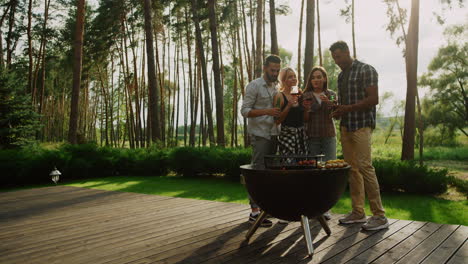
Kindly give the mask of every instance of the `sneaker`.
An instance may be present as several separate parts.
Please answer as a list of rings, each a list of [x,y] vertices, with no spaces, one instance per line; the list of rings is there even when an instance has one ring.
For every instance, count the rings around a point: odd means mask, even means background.
[[[279,224],[289,224],[289,221],[280,219],[278,221]]]
[[[362,229],[371,231],[374,230],[379,230],[383,229],[388,228],[389,224],[389,223],[386,217],[382,216],[371,216],[363,226],[362,224]]]
[[[260,225],[262,227],[271,227],[272,225],[272,221],[269,220],[265,218]],[[260,214],[258,214],[254,216],[253,217],[251,213],[249,216],[249,222],[253,224],[256,221]]]
[[[326,220],[330,220],[331,219],[331,215],[329,211],[328,211],[324,213],[323,216]]]
[[[360,215],[360,214],[352,212],[341,218],[339,219],[339,223],[344,224],[362,223],[366,222],[366,218],[365,214]]]

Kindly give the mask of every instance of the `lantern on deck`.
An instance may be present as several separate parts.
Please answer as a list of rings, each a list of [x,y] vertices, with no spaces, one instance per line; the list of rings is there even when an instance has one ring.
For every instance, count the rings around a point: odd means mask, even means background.
[[[61,174],[59,170],[58,171],[56,167],[55,166],[53,171],[50,171],[52,172],[48,175],[51,176],[52,181],[57,185],[58,180],[59,182],[59,177]]]

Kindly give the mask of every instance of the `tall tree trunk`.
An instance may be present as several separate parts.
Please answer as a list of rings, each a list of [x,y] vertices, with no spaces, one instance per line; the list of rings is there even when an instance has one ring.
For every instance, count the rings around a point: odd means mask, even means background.
[[[130,77],[129,61],[128,56],[127,33],[128,33],[125,26],[125,18],[122,22],[122,27],[124,31],[123,38],[122,50],[125,60],[124,64],[125,66],[125,73],[126,75],[125,80],[125,84],[127,89],[126,106],[129,111],[129,127],[128,125],[129,131],[129,136],[130,148],[135,148],[135,143],[136,139],[135,134],[135,118],[132,101],[131,99],[133,87]]]
[[[170,56],[171,54],[170,50],[172,46],[171,41],[171,33],[169,28],[167,31],[167,36],[166,40],[167,46],[167,77],[162,81],[167,81],[167,85],[165,87],[165,91],[167,94],[165,92],[164,96],[165,96],[164,101],[167,97],[167,111],[165,110],[167,115],[166,119],[164,123],[164,132],[163,134],[166,141],[167,142],[171,141],[170,140],[170,130],[172,129],[171,124],[171,94],[173,87],[171,87],[171,75],[172,71],[171,66],[171,60]],[[169,25],[168,25],[170,28],[170,21],[169,19]],[[169,8],[170,10],[170,5]]]
[[[117,147],[115,131],[114,124],[114,102],[115,98],[114,81],[114,63],[113,56],[111,56],[110,74],[109,75],[110,79],[111,95],[110,113],[110,117],[111,137],[111,144],[113,147]]]
[[[249,82],[253,80],[252,73],[252,62],[249,49],[248,40],[247,30],[246,15],[244,5],[244,1],[241,1],[241,6],[242,10],[241,13],[243,20],[242,27],[244,35],[244,52],[246,55],[246,61],[245,59],[247,73]],[[236,12],[237,15],[240,12]],[[237,0],[235,3],[237,4]]]
[[[138,79],[137,56],[135,50],[135,45],[130,45],[132,53],[133,61],[133,83],[132,85],[134,94],[135,110],[135,139],[136,147],[142,147],[143,138],[142,137],[142,130],[141,119],[140,96]],[[127,32],[129,32],[130,43],[136,43],[134,36],[134,32],[129,30],[128,29],[128,23],[126,23],[127,28]]]
[[[196,39],[198,49],[198,53],[202,70],[203,85],[205,101],[204,103],[208,126],[208,134],[211,147],[215,144],[214,135],[213,123],[212,116],[212,110],[210,104],[210,95],[209,90],[207,70],[204,50],[201,30],[199,21],[198,12],[198,5],[197,0],[191,0],[192,4],[193,19],[195,27]]]
[[[27,29],[28,49],[28,57],[29,61],[28,70],[28,89],[31,94],[33,90],[32,85],[33,64],[32,47],[32,36],[31,32],[32,18],[32,4],[33,0],[29,0],[28,3],[28,22]]]
[[[270,14],[270,25],[271,45],[271,54],[274,54],[279,55],[278,41],[277,38],[276,22],[275,11],[275,1],[273,0],[269,0]]]
[[[164,85],[163,80],[164,76],[163,69],[161,69],[159,45],[160,46],[158,39],[158,35],[157,31],[153,27],[153,32],[155,47],[155,56],[156,70],[156,74],[157,82],[159,89],[158,95],[160,100],[158,101],[159,107],[159,109],[157,109],[157,113],[159,122],[158,126],[160,131],[160,138],[162,144],[163,142],[164,145],[163,138],[163,128],[164,128],[162,124],[164,119],[163,112],[164,114],[164,100],[163,95]]]
[[[255,30],[254,27],[254,18],[255,16],[253,2],[252,0],[249,0],[250,4],[250,17],[249,15],[250,21],[250,30],[251,36],[252,64],[252,79],[256,78],[255,70],[257,66],[256,65],[256,60],[257,62],[256,55],[257,55],[256,48],[256,43],[254,35]],[[261,44],[261,39],[260,42]]]
[[[298,71],[298,75],[297,80],[298,78],[298,85],[300,86],[302,82],[301,73],[301,67],[302,63],[301,59],[302,45],[302,34],[303,18],[303,14],[304,4],[305,0],[301,0],[301,7],[299,25],[299,31],[298,50],[298,66],[297,64]],[[306,74],[305,72],[304,76]]]
[[[199,49],[197,47],[197,53],[198,57],[197,62],[197,84],[199,97],[200,111],[200,124],[198,133],[199,135],[198,146],[200,147],[203,141],[203,145],[205,145],[206,139],[204,130],[205,124],[205,114],[203,108],[203,98],[202,94],[203,94],[202,86],[201,81],[202,83],[202,69],[200,61]]]
[[[119,90],[117,93],[117,112],[116,114],[117,118],[116,129],[117,127],[116,134],[117,143],[116,141],[117,146],[120,145],[121,133],[121,121],[120,117],[121,101],[122,94],[121,89],[117,89]],[[120,84],[121,82],[121,77],[122,67],[121,65],[118,77],[118,83]],[[117,87],[120,88],[121,88],[121,84]]]
[[[416,91],[415,89],[416,95],[417,106],[418,116],[418,122],[419,144],[419,161],[421,167],[423,164],[423,160],[424,138],[424,132],[422,114],[419,94],[418,92],[418,88],[416,85]],[[405,46],[408,42],[407,41],[407,35],[404,27],[403,20],[403,15],[402,15],[400,6],[398,0],[395,1],[399,17],[399,21],[403,35],[405,42]]]
[[[185,26],[187,53],[188,63],[189,73],[188,71],[189,83],[189,89],[190,111],[190,119],[189,142],[189,146],[195,147],[195,137],[196,117],[197,115],[195,109],[195,104],[198,100],[195,100],[196,90],[194,80],[197,78],[192,78],[197,71],[192,71],[192,61],[191,40],[191,36],[189,28],[189,20],[188,11],[186,7],[184,11],[185,17]]]
[[[198,113],[199,97],[201,96],[199,86],[199,79],[201,79],[201,72],[198,61],[197,56],[195,56],[194,63],[194,67],[193,74],[194,72],[193,85],[193,97],[191,98],[192,102],[192,112],[193,110],[192,122],[190,130],[190,141],[194,144],[190,146],[195,147],[196,143],[197,140],[195,136],[196,128],[196,122],[198,117]],[[200,113],[203,113],[203,110],[201,109]],[[193,136],[193,140],[192,142],[192,138]],[[201,121],[200,124],[201,126]]]
[[[231,134],[231,147],[233,147],[237,145],[236,134],[237,136],[237,131],[236,127],[237,121],[237,109],[238,87],[238,77],[237,73],[238,73],[237,67],[235,67],[238,62],[235,59],[234,70],[234,84],[233,88],[232,109],[232,113]],[[233,53],[233,57],[236,58],[240,57],[240,50],[237,50],[236,46],[236,42],[237,42],[236,38],[238,34],[236,36],[236,31],[232,30]],[[241,65],[241,60],[240,63]]]
[[[266,33],[266,0],[263,0],[262,7],[262,43],[262,61],[263,63],[263,58],[265,58],[265,51]]]
[[[242,58],[241,45],[241,35],[240,33],[241,27],[239,26],[236,27],[237,40],[239,59],[239,64],[240,82],[239,80],[242,98],[244,98],[244,89],[245,85],[244,80],[244,74]],[[243,142],[244,146],[248,146],[249,145],[246,128],[247,121],[245,117],[243,117],[243,133],[244,131],[243,138]],[[244,45],[244,50],[247,49],[248,51],[248,44]],[[237,3],[236,5],[236,11],[238,8]],[[245,34],[245,37],[247,37],[247,34]],[[238,11],[235,12],[238,13]],[[245,59],[248,60],[248,58]],[[237,134],[237,129],[236,132]]]
[[[156,78],[156,72],[153,41],[152,26],[151,0],[144,0],[145,27],[146,41],[146,48],[148,68],[149,103],[149,107],[151,122],[151,140],[154,144],[156,141],[161,139],[160,122],[158,114],[159,105],[158,104],[158,86]]]
[[[314,37],[315,21],[314,23],[315,17],[315,0],[307,0],[306,19],[306,39],[305,44],[304,67],[304,85],[307,77],[311,70],[313,65],[314,51]]]
[[[183,39],[181,33],[181,31],[179,31],[179,39],[181,47],[181,58],[182,76],[184,91],[185,91],[183,95],[184,115],[184,146],[187,146],[188,140],[188,118],[189,114],[188,111],[189,107],[188,103],[190,99],[189,100],[190,91],[187,92],[188,89],[186,79],[185,61],[183,49]]]
[[[263,0],[257,0],[257,7],[256,20],[257,24],[256,29],[256,46],[255,67],[255,78],[257,78],[261,76],[262,72],[262,47],[263,43],[262,39],[263,11]]]
[[[211,36],[213,68],[214,80],[214,84],[216,108],[216,116],[217,138],[217,145],[223,147],[225,146],[224,123],[224,117],[223,88],[221,82],[221,76],[219,58],[218,42],[217,29],[216,6],[216,0],[208,0],[209,18]]]
[[[420,100],[418,91],[418,87],[416,87],[416,96],[418,115],[418,123],[419,143],[419,162],[420,166],[423,166],[423,158],[424,138],[423,121],[422,117]]]
[[[102,99],[104,100],[105,118],[104,132],[105,134],[105,145],[108,146],[109,144],[109,135],[108,131],[109,125],[109,96],[107,90],[107,85],[104,80],[103,73],[101,70],[100,66],[97,66],[98,70],[99,78],[102,94]],[[106,81],[107,79],[107,73],[106,75]],[[101,129],[103,129],[102,126]]]
[[[13,34],[14,34],[15,22],[16,9],[18,5],[19,0],[11,0],[10,3],[10,11],[8,19],[8,29],[6,41],[7,48],[6,50],[7,54],[6,67],[9,68],[11,63],[12,55],[14,51],[13,46],[14,46],[12,42],[14,37]]]
[[[130,90],[126,84],[125,95],[126,117],[127,117],[126,122],[127,132],[129,141],[129,145],[131,149],[135,149],[134,138],[134,130],[133,113],[130,96],[131,95]]]
[[[180,73],[179,65],[180,61],[180,54],[182,47],[181,42],[179,37],[179,41],[177,43],[177,54],[176,71],[176,75],[175,79],[177,80],[177,85],[176,83],[177,89],[177,102],[173,105],[176,105],[175,118],[175,129],[174,142],[175,142],[174,146],[178,146],[178,134],[179,120],[180,100]]]
[[[355,0],[352,0],[352,11],[351,15],[352,21],[352,32],[353,50],[353,56],[355,60],[357,58],[356,51],[355,30]]]
[[[3,69],[5,66],[4,56],[3,49],[3,36],[2,31],[3,23],[9,12],[11,5],[7,5],[5,10],[3,14],[0,19],[0,70],[4,70]]]
[[[76,25],[74,47],[73,85],[72,90],[71,106],[69,127],[68,140],[71,144],[76,144],[77,142],[78,109],[79,101],[79,96],[81,80],[82,62],[83,41],[84,37],[84,29],[85,7],[85,0],[78,0],[77,2]]]
[[[38,109],[39,115],[43,113],[44,96],[45,90],[46,68],[45,58],[46,50],[46,46],[48,38],[45,36],[49,14],[50,0],[45,0],[44,5],[44,21],[42,31],[43,29],[42,43],[43,41],[43,51],[41,57],[41,61],[42,69],[41,74],[41,89],[39,105],[39,111]]]
[[[414,160],[415,128],[415,100],[417,85],[418,48],[419,30],[419,0],[412,0],[411,14],[406,45],[406,57],[407,89],[405,112],[404,131],[402,149],[402,160]]]
[[[40,68],[42,55],[41,55],[43,51],[44,41],[45,40],[41,39],[40,44],[38,55],[36,60],[35,67],[33,71],[32,86],[33,86],[32,97],[32,104],[34,107],[35,110],[37,106],[37,88],[38,82],[37,82],[39,70]]]
[[[148,95],[146,87],[146,83],[145,79],[146,79],[145,73],[146,69],[146,51],[145,53],[146,47],[145,42],[142,42],[141,53],[140,58],[141,56],[141,62],[140,66],[141,74],[139,82],[140,92],[140,102],[139,100],[140,109],[142,109],[141,118],[142,116],[142,120],[141,127],[142,125],[141,138],[141,145],[142,147],[149,146],[151,141],[149,136],[146,134],[148,130],[147,121],[147,115],[145,115],[144,110],[147,105],[147,97]],[[147,111],[148,115],[149,111]]]
[[[165,74],[165,66],[166,62],[165,61],[166,51],[165,46],[166,48],[166,37],[164,37],[163,40],[163,44],[161,45],[162,49],[162,66],[159,77],[161,81],[160,80],[161,85],[160,94],[161,102],[160,106],[161,110],[161,118],[160,122],[161,130],[161,140],[164,145],[166,141],[166,110],[166,89],[170,88],[165,84],[166,77]]]
[[[316,4],[317,16],[317,24],[318,46],[319,60],[320,66],[323,66],[322,50],[321,47],[321,39],[320,22],[320,13],[319,4],[319,0],[317,0]]]

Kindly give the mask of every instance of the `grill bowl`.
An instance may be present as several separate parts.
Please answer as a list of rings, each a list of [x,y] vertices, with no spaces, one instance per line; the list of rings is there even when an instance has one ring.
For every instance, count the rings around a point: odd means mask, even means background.
[[[345,190],[348,178],[349,166],[343,168],[325,169],[290,169],[286,170],[266,169],[255,169],[250,165],[243,165],[240,167],[248,191],[253,200],[266,212],[276,218],[291,221],[299,221],[302,215],[312,218],[323,214],[335,205]]]

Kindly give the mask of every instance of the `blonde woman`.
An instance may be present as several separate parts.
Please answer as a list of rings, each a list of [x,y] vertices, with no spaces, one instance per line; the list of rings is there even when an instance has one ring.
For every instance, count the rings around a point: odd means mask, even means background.
[[[297,75],[293,68],[287,67],[282,69],[279,74],[279,78],[280,92],[274,97],[275,106],[281,110],[279,117],[275,121],[277,125],[280,125],[280,131],[278,138],[279,155],[306,154],[304,123],[304,107],[298,103],[299,98],[302,92],[297,86]]]

